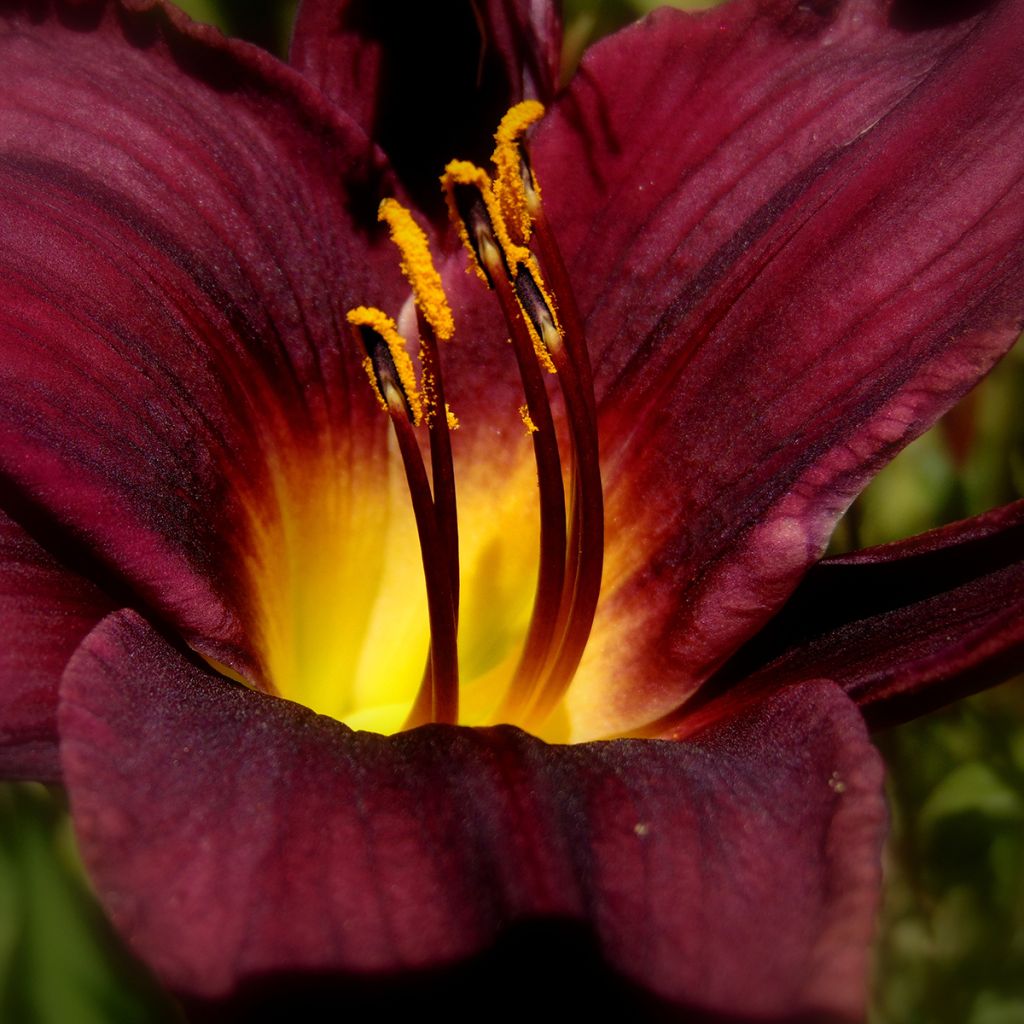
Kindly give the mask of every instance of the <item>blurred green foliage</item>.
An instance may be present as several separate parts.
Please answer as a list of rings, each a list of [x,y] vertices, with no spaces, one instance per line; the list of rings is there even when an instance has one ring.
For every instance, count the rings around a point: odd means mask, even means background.
[[[877,737],[889,770],[889,789],[893,826],[886,861],[885,915],[877,951],[877,979],[874,1024],[1021,1024],[1024,1020],[1024,687],[1018,683],[967,701],[940,714]]]
[[[0,786],[0,1020],[12,1024],[169,1024],[180,1019],[173,1004],[123,948],[90,893],[76,855],[69,819],[61,797],[33,784]]]
[[[875,738],[887,763],[892,832],[886,855],[885,903],[877,949],[874,1024],[1024,1024],[1024,680],[1017,681]],[[898,455],[858,500],[838,532],[846,545],[881,543],[1024,496],[1024,344],[1020,344],[942,423]]]
[[[886,856],[886,897],[879,933],[872,1024],[1024,1024],[1024,682],[1017,682],[877,737],[889,769],[889,797],[894,828]],[[160,1024],[178,1019],[175,1007],[119,943],[90,894],[74,846],[62,797],[39,786],[0,785],[0,1020],[24,1024]],[[1020,346],[953,414],[902,453],[863,494],[837,529],[836,548],[850,548],[905,536],[1024,495],[1024,349]],[[284,54],[296,0],[180,0],[191,15]],[[567,0],[566,66],[573,67],[586,44],[656,6],[651,0]],[[712,7],[715,0],[682,0],[675,7]]]
[[[227,35],[246,39],[282,57],[286,55],[298,0],[171,0],[197,21],[215,25],[223,30]]]

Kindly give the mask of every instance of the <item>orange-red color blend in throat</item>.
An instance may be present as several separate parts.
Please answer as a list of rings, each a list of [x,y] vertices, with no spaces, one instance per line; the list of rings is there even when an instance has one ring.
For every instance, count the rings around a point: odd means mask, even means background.
[[[419,337],[418,372],[392,317],[380,309],[359,306],[347,315],[370,383],[391,425],[392,448],[386,488],[370,465],[337,467],[328,438],[313,456],[273,467],[272,507],[252,516],[256,546],[251,568],[267,677],[279,693],[360,728],[389,733],[431,721],[479,725],[511,722],[554,742],[573,738],[566,699],[590,637],[600,593],[604,555],[604,512],[591,372],[579,312],[526,155],[523,137],[544,108],[531,100],[511,108],[497,131],[493,176],[471,164],[453,160],[442,178],[450,211],[475,271],[494,293],[508,331],[522,386],[523,453],[515,469],[492,481],[477,467],[464,477],[452,454],[452,432],[459,424],[445,394],[442,347],[457,338],[455,321],[424,233],[405,208],[389,198],[380,207],[413,293]],[[548,390],[553,379],[566,423],[558,430]],[[411,571],[417,545],[423,572]]]

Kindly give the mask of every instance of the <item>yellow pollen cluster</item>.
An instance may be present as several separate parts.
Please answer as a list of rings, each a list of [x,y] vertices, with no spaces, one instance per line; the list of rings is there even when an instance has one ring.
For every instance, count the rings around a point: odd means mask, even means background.
[[[530,318],[524,314],[524,322],[533,345],[534,352],[539,363],[544,370],[551,374],[556,374],[557,370],[552,359],[545,343],[537,331]]]
[[[528,434],[536,433],[538,429],[531,417],[527,405],[523,404],[518,410],[520,416],[526,428]]]
[[[493,189],[509,234],[519,244],[528,244],[532,231],[532,221],[527,206],[527,199],[524,193],[521,164],[520,141],[530,127],[544,115],[544,106],[537,101],[527,100],[515,105],[504,115],[495,135],[496,146],[492,156],[495,172]],[[534,179],[533,188],[539,194],[539,190]]]
[[[369,327],[384,340],[389,350],[412,415],[413,424],[418,426],[423,416],[423,404],[417,385],[415,371],[404,340],[391,317],[377,308],[360,306],[348,311],[347,320],[353,327]],[[371,360],[367,357],[363,363],[372,387],[384,411],[391,411],[386,397],[381,392]]]
[[[542,295],[550,315],[556,337],[555,344],[561,344],[562,333],[553,299],[545,287],[540,269],[531,251],[511,238],[505,214],[496,196],[497,185],[492,187],[491,179],[484,170],[467,161],[450,161],[442,178],[451,218],[470,257],[470,264],[485,283],[489,283],[484,268],[478,264],[475,247],[470,243],[467,227],[455,202],[454,191],[455,186],[469,186],[478,190],[485,204],[499,246],[514,277],[521,273],[528,273]],[[519,199],[514,212],[516,219],[521,215],[529,221],[518,170],[519,155],[514,143],[520,134],[543,113],[543,107],[534,101],[527,101],[512,108],[503,120],[498,132],[499,146],[495,153],[495,162],[503,152],[515,152]],[[557,370],[549,354],[548,339],[542,339],[529,316],[522,310],[524,320],[538,360],[547,372],[554,374]]]
[[[378,220],[387,223],[391,238],[401,253],[401,270],[412,288],[417,306],[439,340],[448,341],[454,333],[454,321],[441,280],[432,260],[426,235],[415,221],[409,211],[395,200],[390,198],[382,201],[378,211]]]

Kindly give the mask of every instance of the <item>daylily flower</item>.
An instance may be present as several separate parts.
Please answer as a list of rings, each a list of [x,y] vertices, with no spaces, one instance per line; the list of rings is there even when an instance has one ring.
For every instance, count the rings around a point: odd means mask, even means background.
[[[0,715],[4,772],[66,785],[84,862],[113,922],[168,986],[193,1000],[259,997],[286,976],[444,996],[446,1014],[461,1013],[458,992],[429,987],[461,963],[505,983],[488,998],[530,1006],[567,934],[610,971],[552,997],[572,1005],[612,983],[677,1015],[767,1019],[859,1018],[880,879],[881,772],[862,720],[893,721],[1019,671],[1024,643],[1024,506],[1017,504],[900,544],[819,563],[834,522],[876,469],[967,391],[1013,343],[1023,311],[1024,2],[1009,0],[929,19],[881,0],[742,0],[699,17],[664,11],[592,48],[566,94],[555,100],[556,17],[544,2],[479,3],[398,27],[355,0],[307,0],[299,14],[290,67],[155,3],[1,0],[0,55],[2,609],[5,619]],[[491,194],[490,138],[503,110],[528,97],[551,105],[533,129],[507,122],[505,157],[525,191],[507,212]],[[477,276],[446,216],[436,177],[448,170],[455,212],[495,293]],[[503,976],[486,951],[519,935],[514,966]],[[424,345],[421,364],[404,367],[399,333]],[[452,340],[430,320],[431,301],[451,309]],[[423,289],[418,310],[399,264]],[[413,408],[427,370],[423,424]]]

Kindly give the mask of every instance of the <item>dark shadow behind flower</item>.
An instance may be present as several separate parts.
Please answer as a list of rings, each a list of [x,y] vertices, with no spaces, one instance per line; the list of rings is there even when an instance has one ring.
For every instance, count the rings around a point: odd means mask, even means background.
[[[152,4],[8,2],[0,3],[0,256],[5,291],[0,429],[4,617],[14,640],[0,662],[4,771],[66,784],[84,859],[113,922],[167,984],[193,1003],[254,1010],[289,977],[348,1003],[388,988],[392,1000],[456,1000],[522,975],[526,1002],[564,941],[581,983],[598,962],[606,997],[685,1019],[857,1019],[862,1012],[884,825],[879,765],[852,697],[874,717],[902,716],[1002,678],[1021,663],[1020,505],[903,544],[815,567],[839,514],[881,464],[961,396],[1012,343],[1021,319],[1021,3],[1012,0],[914,25],[904,4],[744,2],[698,18],[663,12],[596,47],[528,146],[587,327],[607,517],[604,587],[592,638],[558,715],[563,747],[481,718],[482,729],[434,725],[388,737],[354,731],[291,702],[271,635],[284,621],[329,623],[308,644],[342,689],[369,655],[386,667],[425,656],[404,620],[354,653],[332,647],[334,631],[368,632],[361,586],[387,574],[376,560],[398,549],[388,488],[387,435],[346,330],[346,311],[371,302],[398,318],[409,294],[375,213],[380,198],[425,196],[437,141],[487,147],[477,115],[554,89],[557,22],[545,3],[476,5],[486,50],[447,49],[462,37],[441,19],[423,24],[419,49],[396,51],[390,23],[361,4],[307,2],[298,22],[292,69]],[[462,523],[485,523],[498,546],[466,541],[464,595],[500,593],[505,508],[533,473],[500,318],[427,198],[422,201],[461,334],[444,355],[445,383],[463,425],[454,435]],[[515,615],[463,601],[464,682],[486,679],[486,646]],[[448,63],[434,133],[418,60]],[[485,89],[462,106],[466,85],[483,67]]]

